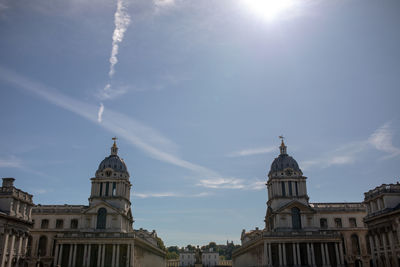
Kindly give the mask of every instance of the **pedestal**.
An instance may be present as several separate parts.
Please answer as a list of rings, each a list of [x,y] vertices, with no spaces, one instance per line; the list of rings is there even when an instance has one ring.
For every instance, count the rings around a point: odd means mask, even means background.
[[[202,267],[202,264],[195,264],[195,267]]]

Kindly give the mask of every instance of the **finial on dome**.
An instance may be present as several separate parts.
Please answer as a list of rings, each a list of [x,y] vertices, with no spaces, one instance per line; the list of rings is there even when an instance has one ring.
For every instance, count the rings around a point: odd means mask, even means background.
[[[284,142],[284,136],[282,135],[278,137],[281,139],[280,152],[281,155],[287,155],[287,148]]]
[[[117,137],[113,137],[112,139],[114,142],[112,147],[111,148],[111,155],[117,155],[118,151],[118,148],[116,144]]]

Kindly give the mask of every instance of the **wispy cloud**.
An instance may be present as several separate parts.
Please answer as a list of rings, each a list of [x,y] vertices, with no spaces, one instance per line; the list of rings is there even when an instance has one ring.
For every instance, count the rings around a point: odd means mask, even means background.
[[[114,15],[114,20],[115,28],[113,33],[112,42],[112,49],[110,59],[109,58],[110,64],[109,76],[110,78],[114,75],[115,71],[115,65],[116,65],[118,61],[117,54],[118,56],[119,45],[123,40],[126,30],[130,23],[130,17],[127,12],[122,0],[118,0],[117,3],[117,9]]]
[[[5,158],[0,158],[0,168],[21,168],[22,166],[22,161],[18,158],[14,157],[16,156],[13,156]]]
[[[136,193],[132,196],[138,198],[164,198],[168,197],[179,198],[192,198],[209,196],[210,194],[209,192],[205,192],[194,194],[187,194],[168,192],[160,192],[156,193],[152,192],[154,193]]]
[[[303,170],[309,169],[316,166],[320,168],[325,168],[336,165],[341,165],[352,164],[361,159],[364,153],[369,152],[373,149],[386,153],[387,155],[379,159],[383,160],[395,157],[400,155],[400,149],[393,145],[393,138],[394,132],[391,127],[391,123],[387,122],[382,126],[377,129],[369,136],[367,140],[363,140],[349,143],[323,155],[318,156],[318,158],[301,162],[300,165]]]
[[[100,124],[102,121],[102,116],[104,111],[104,107],[103,103],[100,103],[100,106],[98,111],[98,115],[97,119]]]
[[[376,149],[380,151],[388,153],[389,155],[384,158],[389,158],[394,157],[400,155],[400,148],[394,146],[393,143],[393,135],[394,135],[393,131],[391,127],[391,124],[389,121],[379,128],[369,137],[368,142],[371,145]]]
[[[171,141],[153,129],[137,121],[132,118],[112,110],[107,110],[107,112],[103,113],[101,127],[126,140],[131,144],[143,151],[152,158],[194,171],[204,176],[219,176],[216,172],[205,167],[185,160],[175,155],[176,145]],[[97,106],[71,98],[61,93],[54,89],[28,79],[0,66],[0,79],[26,91],[33,93],[52,104],[70,111],[92,122],[98,124],[98,113]]]
[[[249,156],[262,154],[266,154],[272,152],[276,150],[276,147],[258,147],[260,148],[246,149],[242,150],[233,152],[228,154],[227,156],[230,157],[236,157]]]
[[[260,190],[265,188],[265,181],[256,180],[254,181],[247,181],[243,179],[235,178],[212,178],[208,179],[201,179],[199,183],[195,184],[198,186],[215,189],[239,189],[256,190]]]

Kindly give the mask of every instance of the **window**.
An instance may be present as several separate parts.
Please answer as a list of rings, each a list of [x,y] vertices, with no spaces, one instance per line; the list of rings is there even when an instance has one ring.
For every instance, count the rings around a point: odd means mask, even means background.
[[[112,187],[112,196],[115,196],[116,194],[116,182],[113,182]]]
[[[356,218],[349,218],[349,221],[350,227],[354,228],[357,227]]]
[[[56,229],[62,229],[63,227],[63,222],[65,222],[61,219],[57,219],[56,222]]]
[[[342,228],[342,222],[341,218],[336,218],[334,219],[335,223],[335,227],[338,228]]]
[[[106,185],[105,196],[108,196],[109,192],[109,184],[107,181]]]
[[[297,207],[293,207],[291,210],[292,216],[292,225],[293,229],[301,229],[301,220],[300,211]]]
[[[77,229],[78,227],[78,220],[76,219],[72,219],[71,221],[70,228],[73,229]]]
[[[100,191],[99,195],[102,196],[103,187],[103,183],[100,183]]]
[[[351,237],[352,251],[353,254],[356,255],[360,255],[360,249],[358,236],[355,234],[354,233]]]
[[[285,183],[286,182],[281,182],[282,192],[282,196],[286,196]]]
[[[300,195],[298,193],[298,182],[295,182],[295,188],[296,196]]]
[[[45,219],[44,218],[41,222],[41,229],[48,229],[49,224],[49,220]]]
[[[292,192],[292,183],[290,180],[288,183],[289,191],[289,195],[292,196],[293,195]]]
[[[47,237],[46,236],[42,236],[39,238],[38,251],[38,256],[42,256],[42,257],[46,256],[47,239]]]
[[[105,208],[101,208],[98,210],[97,219],[97,229],[104,229],[106,228],[106,224],[107,210]]]
[[[327,219],[325,218],[321,218],[320,221],[320,227],[323,229],[327,229],[328,227]]]

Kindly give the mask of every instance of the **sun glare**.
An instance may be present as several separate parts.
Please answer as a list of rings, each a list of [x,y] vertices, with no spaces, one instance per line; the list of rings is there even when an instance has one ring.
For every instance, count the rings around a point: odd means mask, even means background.
[[[274,20],[279,18],[282,13],[289,10],[294,4],[294,0],[243,0],[243,4],[255,15],[262,17],[263,19],[270,20]]]

